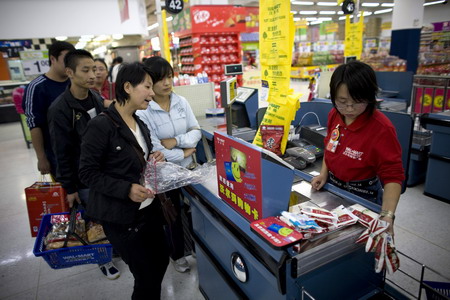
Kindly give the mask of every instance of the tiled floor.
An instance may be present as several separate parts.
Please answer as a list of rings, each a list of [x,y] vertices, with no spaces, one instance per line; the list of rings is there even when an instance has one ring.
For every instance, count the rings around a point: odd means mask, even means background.
[[[122,274],[117,280],[110,281],[103,276],[97,266],[91,264],[56,270],[50,268],[43,258],[38,258],[34,256],[32,251],[35,239],[31,238],[25,201],[24,188],[30,185],[40,177],[37,171],[35,154],[33,149],[27,149],[22,134],[20,123],[0,124],[0,251],[0,299],[16,300],[39,299],[130,299],[134,280],[125,263],[119,259],[115,259],[116,266],[121,270]],[[204,299],[198,289],[198,281],[195,257],[189,256],[188,260],[191,265],[191,270],[186,273],[179,273],[169,264],[163,283],[162,299],[176,299],[199,300]]]
[[[115,261],[122,272],[120,279],[112,281],[105,279],[95,265],[86,265],[57,270],[52,270],[42,258],[36,258],[32,252],[34,238],[30,237],[24,193],[24,187],[28,186],[39,178],[34,151],[26,148],[19,123],[0,124],[0,276],[0,299],[129,299],[132,291],[133,279],[126,265],[119,259]],[[417,260],[436,270],[450,279],[450,205],[423,195],[423,185],[408,189],[402,197],[398,209],[395,230],[397,248]],[[198,281],[195,258],[187,257],[192,267],[190,273],[180,274],[170,265],[163,283],[163,299],[203,299],[198,289]],[[417,295],[417,286],[399,272],[392,278]],[[402,258],[402,268],[416,277],[420,275],[418,266]],[[427,279],[445,281],[426,273]]]

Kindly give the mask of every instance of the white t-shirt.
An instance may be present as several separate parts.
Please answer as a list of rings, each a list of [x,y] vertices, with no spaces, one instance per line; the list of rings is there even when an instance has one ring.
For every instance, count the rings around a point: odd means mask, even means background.
[[[116,64],[115,66],[114,64],[111,74],[111,80],[112,82],[116,82],[117,75],[122,65],[123,64]]]
[[[144,152],[144,160],[148,157],[149,151],[143,135],[137,123],[136,125],[136,130],[133,130],[131,127],[130,129],[133,134]],[[151,204],[154,198],[148,198],[142,202],[139,209],[142,209]]]

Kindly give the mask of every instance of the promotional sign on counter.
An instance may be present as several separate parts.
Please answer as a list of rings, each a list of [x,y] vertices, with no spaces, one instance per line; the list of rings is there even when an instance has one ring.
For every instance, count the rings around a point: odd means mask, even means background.
[[[217,176],[218,184],[218,194],[225,202],[235,209],[238,213],[251,222],[261,219],[262,213],[261,153],[257,150],[236,141],[226,135],[215,132],[214,136],[216,155]]]

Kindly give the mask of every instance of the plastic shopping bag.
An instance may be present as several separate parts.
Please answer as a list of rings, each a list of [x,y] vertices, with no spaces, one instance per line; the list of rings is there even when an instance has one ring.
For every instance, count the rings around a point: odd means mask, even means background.
[[[192,184],[199,184],[211,178],[215,178],[216,174],[215,161],[210,163],[206,163],[198,167],[193,170],[189,170],[176,164],[169,162],[158,162],[153,159],[148,161],[144,174],[145,187],[151,189],[156,194],[162,193],[185,186]]]

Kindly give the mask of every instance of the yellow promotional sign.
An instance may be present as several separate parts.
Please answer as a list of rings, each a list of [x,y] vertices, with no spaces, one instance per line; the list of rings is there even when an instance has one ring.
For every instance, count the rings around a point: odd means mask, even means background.
[[[260,38],[260,64],[282,64],[284,65],[291,64],[290,58],[292,55],[292,44],[289,44],[290,36],[290,29],[289,31],[291,20],[290,5],[290,1],[274,0],[262,0],[260,3],[260,22],[259,26]]]
[[[295,28],[293,17],[290,11],[290,2],[286,0],[260,0],[260,27],[260,51],[261,79],[264,84],[263,90],[268,88],[268,92],[263,92],[260,94],[266,94],[269,105],[261,125],[284,125],[284,133],[281,145],[281,152],[284,153],[286,146],[290,128],[290,124],[295,117],[296,112],[300,105],[300,94],[293,95],[293,91],[290,88],[290,78]],[[262,138],[259,129],[253,143],[261,147],[263,146]]]
[[[361,16],[358,23],[351,23],[349,14],[346,17],[345,30],[344,57],[351,56],[355,56],[359,60],[363,49],[363,37],[364,19],[361,11]]]
[[[170,63],[171,63],[171,57],[169,41],[170,38],[168,34],[168,30],[166,18],[166,10],[163,9],[161,12],[163,23],[162,31],[163,33],[163,40],[162,38],[164,45],[164,56],[166,60]]]

